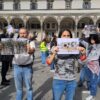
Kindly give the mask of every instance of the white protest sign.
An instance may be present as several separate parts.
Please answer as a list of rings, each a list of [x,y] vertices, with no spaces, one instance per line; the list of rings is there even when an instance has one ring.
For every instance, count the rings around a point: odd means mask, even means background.
[[[59,54],[79,54],[79,50],[77,50],[77,48],[79,45],[79,39],[77,38],[69,38],[71,39],[67,38],[69,39],[63,38],[58,38],[57,41],[57,45],[59,49],[58,55]]]
[[[96,34],[96,29],[98,28],[94,25],[85,25],[84,29],[82,30],[84,35],[86,36],[84,37],[89,37],[90,34]]]

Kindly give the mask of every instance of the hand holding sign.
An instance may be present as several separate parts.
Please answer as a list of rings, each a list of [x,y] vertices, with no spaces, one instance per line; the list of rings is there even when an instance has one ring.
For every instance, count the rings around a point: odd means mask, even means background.
[[[58,52],[59,50],[59,49],[56,45],[54,48],[54,52]]]
[[[85,53],[85,48],[84,47],[78,46],[77,49],[78,50],[82,53]]]

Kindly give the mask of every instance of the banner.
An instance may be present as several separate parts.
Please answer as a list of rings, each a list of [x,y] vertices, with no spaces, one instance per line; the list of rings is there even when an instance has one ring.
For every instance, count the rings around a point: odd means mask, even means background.
[[[2,38],[0,44],[0,51],[1,55],[9,55],[20,54],[27,53],[27,47],[26,49],[27,43],[27,39],[24,39],[20,38],[16,39],[12,38],[14,39],[8,38]]]
[[[73,38],[69,39],[68,37],[68,39],[64,38],[58,38],[57,41],[57,45],[59,49],[58,55],[59,54],[79,54],[79,50],[77,50],[77,48],[79,45],[79,39],[77,38]]]

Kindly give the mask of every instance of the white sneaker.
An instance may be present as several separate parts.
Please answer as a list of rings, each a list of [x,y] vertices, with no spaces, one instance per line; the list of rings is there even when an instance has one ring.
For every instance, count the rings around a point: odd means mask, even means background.
[[[54,70],[50,70],[50,72],[54,73],[56,71]]]
[[[88,100],[95,100],[95,98],[91,95],[90,95],[85,99]]]

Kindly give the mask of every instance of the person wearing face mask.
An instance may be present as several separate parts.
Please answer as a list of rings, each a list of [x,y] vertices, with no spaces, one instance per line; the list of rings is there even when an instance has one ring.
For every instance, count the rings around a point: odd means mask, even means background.
[[[87,68],[86,69],[87,77],[89,81],[89,87],[90,95],[85,99],[88,100],[95,100],[95,99],[97,93],[97,89],[98,79],[100,71],[99,60],[100,54],[99,50],[100,52],[100,46],[98,36],[97,34],[91,34],[88,40],[89,44],[87,51],[86,55],[87,53],[87,57],[85,65]]]
[[[53,100],[61,100],[61,98],[65,90],[65,100],[73,100],[74,94],[75,94],[76,84],[75,68],[75,62],[77,59],[77,57],[75,56],[65,56],[67,55],[62,56],[56,53],[60,50],[59,49],[57,46],[54,46],[53,48],[52,46],[51,53],[48,58],[47,57],[49,63],[52,63],[53,60],[55,60],[55,70],[53,80],[52,93],[53,91]],[[59,38],[66,39],[72,38],[72,34],[70,30],[68,29],[64,29],[66,30],[62,30],[59,34]],[[83,51],[84,51],[84,48],[80,47],[79,46],[78,50]]]

